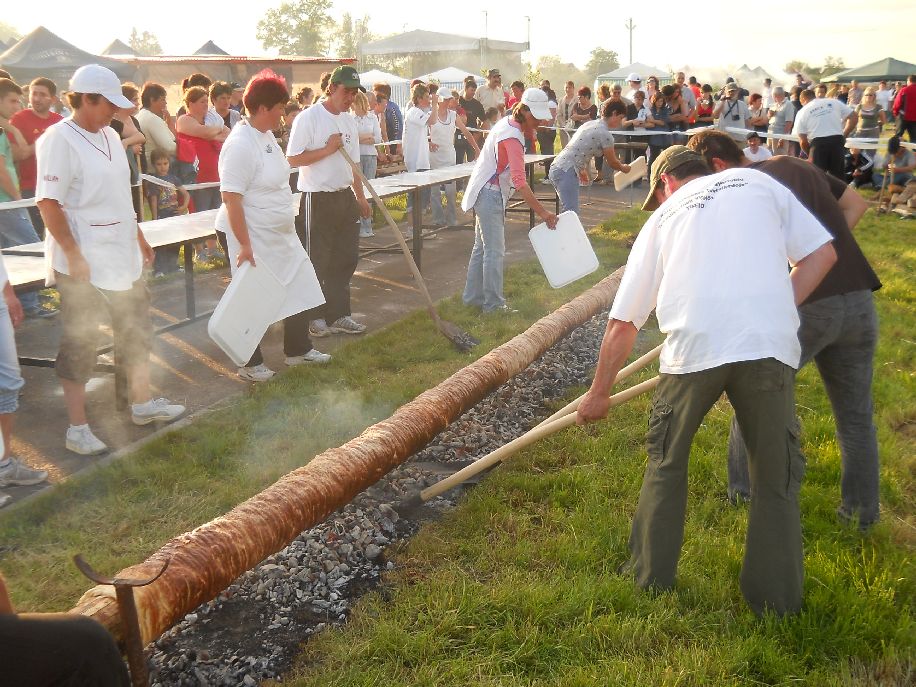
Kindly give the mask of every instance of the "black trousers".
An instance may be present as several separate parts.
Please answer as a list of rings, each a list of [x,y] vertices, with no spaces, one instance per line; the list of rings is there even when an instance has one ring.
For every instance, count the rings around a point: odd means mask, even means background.
[[[111,636],[101,624],[87,617],[64,614],[0,614],[0,684],[39,687],[73,687],[91,685],[95,687],[129,687],[130,683],[126,667]]]
[[[303,355],[311,350],[313,346],[309,333],[310,311],[304,311],[287,317],[283,320],[284,332],[284,354],[288,357],[293,357]],[[260,344],[254,352],[246,367],[260,366],[264,361]]]
[[[557,132],[554,130],[544,130],[538,129],[537,134],[537,140],[539,149],[541,154],[552,155],[555,153],[555,144]],[[545,178],[548,175],[552,161],[548,161],[544,163],[545,171]]]
[[[458,136],[455,141],[456,159],[456,164],[461,164],[465,162],[469,162],[473,160],[473,149],[466,139],[462,136]]]
[[[811,143],[811,155],[813,163],[819,168],[845,182],[845,138],[841,135],[815,138]]]
[[[350,187],[334,192],[306,192],[302,194],[300,212],[296,219],[297,232],[312,262],[327,303],[307,311],[309,320],[323,319],[329,324],[340,318],[351,314],[350,293],[350,283],[358,262],[359,236],[359,209],[354,195]]]
[[[910,121],[906,121],[902,113],[898,117],[898,122],[895,134],[896,136],[901,137],[907,132],[909,140],[912,143],[916,143],[916,120]],[[39,227],[36,223],[36,229]]]

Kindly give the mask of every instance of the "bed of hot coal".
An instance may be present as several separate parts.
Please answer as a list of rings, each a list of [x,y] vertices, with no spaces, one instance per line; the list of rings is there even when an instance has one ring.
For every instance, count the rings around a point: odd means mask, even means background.
[[[345,624],[353,604],[364,593],[383,584],[385,572],[395,568],[397,563],[386,558],[387,547],[411,538],[422,522],[453,506],[462,493],[459,487],[404,517],[391,506],[520,435],[551,414],[570,389],[588,384],[607,319],[603,313],[572,332],[526,369],[460,417],[425,448],[321,524],[301,533],[291,544],[239,578],[217,598],[193,611],[149,648],[152,687],[202,685],[254,685],[266,678],[280,679],[291,666],[301,644],[330,625]]]

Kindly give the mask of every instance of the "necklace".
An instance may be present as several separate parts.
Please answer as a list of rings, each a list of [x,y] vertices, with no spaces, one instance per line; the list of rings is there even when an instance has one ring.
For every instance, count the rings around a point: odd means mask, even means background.
[[[66,124],[75,132],[95,149],[103,155],[110,161],[112,158],[110,144],[108,138],[103,129],[96,133],[101,136],[101,141],[105,144],[105,149],[98,145],[86,135],[85,130],[81,127],[68,121]]]

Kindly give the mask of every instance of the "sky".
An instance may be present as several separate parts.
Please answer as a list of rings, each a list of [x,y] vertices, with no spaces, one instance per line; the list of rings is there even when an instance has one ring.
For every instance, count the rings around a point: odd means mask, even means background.
[[[834,1],[826,0],[772,0],[740,10],[736,4],[709,2],[709,9],[698,9],[698,4],[660,0],[629,10],[618,10],[612,3],[571,3],[564,12],[564,3],[551,0],[494,3],[469,0],[452,3],[379,3],[375,0],[336,1],[332,13],[337,19],[345,10],[356,16],[368,15],[373,33],[385,35],[416,29],[477,36],[486,35],[490,38],[525,42],[530,25],[531,52],[522,56],[534,62],[540,55],[559,55],[563,60],[583,67],[592,48],[599,46],[619,53],[621,65],[630,62],[626,19],[633,19],[633,60],[660,67],[726,68],[746,63],[752,68],[761,65],[773,72],[795,58],[819,66],[827,55],[843,58],[847,66],[858,66],[890,56],[916,64],[916,44],[912,32],[916,22],[916,2],[905,0]],[[280,5],[277,0],[264,2],[180,3],[165,0],[155,4],[127,3],[104,15],[98,10],[87,12],[85,3],[47,0],[41,3],[7,2],[0,18],[25,34],[40,24],[87,51],[100,52],[116,37],[127,43],[132,27],[156,34],[166,54],[189,55],[210,38],[232,55],[268,55],[255,37],[257,22],[268,8]],[[451,65],[474,71],[481,65]],[[398,6],[409,7],[409,12],[397,11]]]

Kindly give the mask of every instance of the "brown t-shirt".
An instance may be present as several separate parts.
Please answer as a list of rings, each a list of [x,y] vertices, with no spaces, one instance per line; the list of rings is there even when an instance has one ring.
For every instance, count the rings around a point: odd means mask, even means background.
[[[755,169],[764,172],[788,188],[796,197],[824,226],[833,237],[833,245],[837,254],[837,261],[822,281],[802,305],[814,302],[827,297],[863,290],[875,291],[881,288],[881,283],[862,252],[847,224],[845,217],[837,201],[847,189],[846,184],[806,161],[787,156],[775,156],[767,160],[749,165]]]

